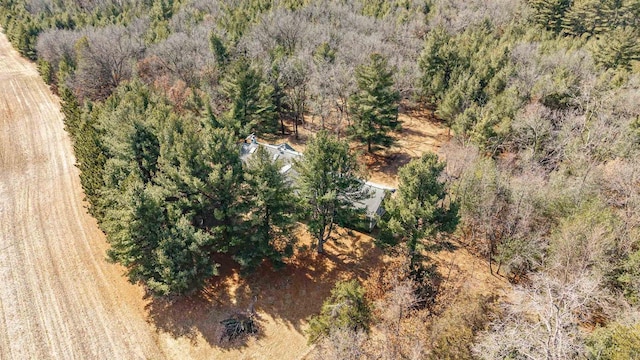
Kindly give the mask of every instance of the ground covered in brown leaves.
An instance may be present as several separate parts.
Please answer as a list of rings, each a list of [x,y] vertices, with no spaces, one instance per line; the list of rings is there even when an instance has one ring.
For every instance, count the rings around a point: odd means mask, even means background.
[[[351,148],[358,153],[358,157],[368,170],[368,179],[373,182],[384,185],[393,187],[397,186],[397,174],[399,167],[408,163],[411,159],[419,157],[427,151],[438,152],[441,146],[450,139],[451,133],[445,125],[434,117],[431,111],[424,109],[406,109],[398,116],[401,123],[401,130],[390,133],[395,140],[395,144],[387,149],[379,149],[370,154],[366,152],[366,146],[352,141]],[[311,117],[305,117],[305,122],[298,127],[299,134],[297,139],[293,132],[293,126],[288,124],[286,136],[268,136],[260,140],[269,143],[288,142],[293,148],[300,152],[304,151],[307,139],[323,128],[318,120]],[[337,128],[341,128],[339,136],[344,137],[344,124],[338,124],[328,121],[324,123],[326,130],[337,134]]]
[[[236,266],[224,259],[217,259],[221,264],[221,274],[202,292],[179,299],[154,300],[148,306],[150,321],[158,328],[162,341],[172,345],[167,354],[174,358],[255,359],[295,359],[303,357],[309,350],[304,332],[308,317],[319,312],[322,303],[329,294],[336,281],[355,278],[362,280],[368,277],[371,271],[380,267],[384,261],[383,253],[374,246],[372,239],[367,235],[355,232],[339,230],[340,241],[327,243],[326,254],[320,256],[310,249],[311,241],[309,234],[303,231],[299,232],[299,250],[294,258],[290,260],[285,268],[277,271],[267,264],[253,274],[241,277]],[[246,313],[254,297],[259,333],[230,341],[222,336],[220,321],[240,313]]]

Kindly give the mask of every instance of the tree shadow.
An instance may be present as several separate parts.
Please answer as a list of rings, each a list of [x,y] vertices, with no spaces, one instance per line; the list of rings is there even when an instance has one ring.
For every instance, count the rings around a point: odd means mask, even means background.
[[[414,127],[405,127],[407,128],[402,128],[399,132],[397,136],[399,137],[408,136],[413,136],[423,138],[434,138],[434,136],[427,133]]]
[[[438,241],[432,242],[430,243],[425,246],[425,250],[429,252],[436,252],[445,251],[452,252],[458,249],[460,247],[448,240],[440,240],[442,241]]]
[[[339,242],[330,242],[325,245],[325,254],[319,255],[307,247],[298,251],[295,257],[289,260],[282,270],[274,270],[270,264],[264,264],[255,272],[246,276],[240,276],[239,266],[228,257],[218,257],[214,260],[220,264],[220,274],[211,280],[204,289],[194,294],[171,299],[163,298],[151,298],[147,306],[148,320],[158,329],[176,338],[185,338],[194,344],[202,339],[212,346],[228,350],[243,348],[248,346],[252,338],[259,341],[267,336],[278,336],[273,330],[283,326],[303,334],[307,317],[319,313],[322,303],[328,296],[337,281],[355,278],[365,280],[373,270],[383,265],[381,249],[376,248],[371,238],[361,233],[353,232],[353,236],[347,236],[346,231],[341,231],[344,235]],[[231,341],[223,338],[224,327],[220,321],[239,315],[246,315],[254,297],[258,300],[254,303],[256,314],[255,321],[259,330],[256,334],[237,338]],[[262,330],[268,327],[271,333]]]
[[[388,176],[393,176],[397,173],[399,168],[405,165],[412,160],[412,156],[405,152],[394,152],[387,155],[367,154],[366,160],[369,171],[375,173],[382,173]]]

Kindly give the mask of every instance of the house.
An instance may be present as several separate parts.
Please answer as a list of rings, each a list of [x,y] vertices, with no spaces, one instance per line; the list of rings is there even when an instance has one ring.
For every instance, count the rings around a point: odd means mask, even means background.
[[[361,201],[354,203],[355,208],[364,208],[366,213],[366,217],[368,221],[368,230],[372,231],[376,224],[378,217],[382,217],[385,212],[384,208],[382,205],[385,198],[389,195],[395,192],[394,188],[389,187],[367,181],[365,182],[363,187],[370,197]]]
[[[303,156],[303,154],[296,151],[289,145],[285,143],[277,145],[259,143],[253,135],[248,138],[248,142],[241,143],[240,155],[241,161],[246,162],[259,147],[263,147],[271,155],[273,161],[280,160],[283,165],[280,172],[287,175],[288,179],[295,179],[297,176],[294,166],[294,160]],[[370,197],[362,200],[357,201],[353,204],[356,209],[364,209],[368,223],[364,225],[370,232],[375,227],[377,218],[385,213],[382,203],[388,194],[395,192],[393,188],[366,181],[363,186],[364,191],[370,195]]]
[[[255,136],[250,136],[250,141],[242,144],[240,151],[240,157],[241,161],[246,162],[257,149],[258,147],[262,146],[272,157],[272,161],[280,160],[283,165],[280,172],[287,175],[290,179],[294,179],[297,175],[293,166],[294,159],[297,159],[303,156],[303,154],[294,150],[292,147],[285,143],[278,145],[265,144],[257,142]]]

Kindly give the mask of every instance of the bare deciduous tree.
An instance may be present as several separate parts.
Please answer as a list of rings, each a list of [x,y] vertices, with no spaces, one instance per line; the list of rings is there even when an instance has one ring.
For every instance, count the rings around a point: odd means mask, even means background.
[[[158,63],[158,67],[161,73],[169,73],[174,77],[185,82],[189,86],[193,86],[198,85],[202,74],[213,62],[213,56],[209,49],[206,30],[198,28],[199,31],[193,31],[190,33],[184,33],[180,32],[171,34],[166,40],[154,46],[150,51]]]
[[[416,333],[405,323],[407,318],[415,314],[414,308],[418,305],[419,301],[415,293],[415,283],[409,279],[405,279],[396,284],[377,305],[380,321],[378,325],[381,331],[381,338],[374,344],[377,351],[382,359],[417,358],[424,353],[424,344]]]
[[[286,62],[282,69],[282,79],[285,86],[286,102],[288,103],[291,113],[294,126],[294,132],[297,139],[299,136],[298,126],[304,122],[304,114],[307,106],[308,92],[308,71],[305,65],[305,59],[301,59],[297,58]]]
[[[36,49],[39,57],[45,60],[51,64],[53,69],[57,71],[59,63],[62,61],[67,61],[69,65],[73,65],[75,62],[75,49],[74,47],[81,35],[77,32],[73,31],[65,30],[50,29],[39,35]]]
[[[490,18],[492,23],[499,26],[511,22],[515,19],[520,18],[526,18],[527,14],[530,10],[524,1],[498,0],[489,2],[480,0],[465,1],[455,0],[438,1],[431,16],[429,24],[432,28],[440,26],[445,28],[448,32],[455,33],[461,32]]]
[[[483,359],[495,359],[508,358],[544,360],[559,360],[579,357],[584,351],[583,338],[585,334],[581,325],[588,321],[595,310],[605,306],[610,301],[599,280],[586,273],[567,282],[545,274],[537,274],[531,278],[531,285],[516,289],[512,302],[505,305],[504,314],[493,322],[491,330],[483,333],[479,337],[479,341],[474,347],[475,355]]]
[[[84,31],[81,38],[76,44],[77,59],[78,65],[77,70],[72,79],[72,87],[80,97],[87,97],[91,99],[105,99],[121,82],[131,78],[134,63],[141,58],[145,50],[145,46],[143,42],[143,36],[146,26],[139,22],[127,27],[116,25],[100,28],[91,28]]]
[[[314,359],[323,360],[357,360],[370,358],[367,345],[366,347],[368,335],[363,331],[355,331],[348,329],[335,329],[318,343],[314,351]]]

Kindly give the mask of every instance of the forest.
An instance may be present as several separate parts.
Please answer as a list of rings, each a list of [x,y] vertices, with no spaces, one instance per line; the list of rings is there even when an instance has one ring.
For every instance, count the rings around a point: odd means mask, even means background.
[[[394,147],[394,132],[403,127],[398,115],[415,110],[428,112],[450,130],[452,137],[437,153],[424,153],[399,168],[397,191],[384,200],[385,211],[372,235],[391,261],[370,281],[339,281],[316,316],[310,317],[307,336],[321,359],[640,359],[640,0],[134,0],[0,0],[0,25],[18,52],[37,63],[41,76],[61,98],[66,130],[71,136],[89,209],[108,238],[108,259],[124,266],[129,279],[157,297],[182,297],[202,290],[230,259],[247,275],[264,265],[282,269],[297,251],[300,226],[310,234],[317,252],[363,214],[352,206],[354,199],[367,198],[361,188],[370,171],[360,159]],[[444,301],[436,283],[440,273],[431,258],[433,249],[457,243],[484,261],[483,272],[509,280],[509,296],[455,294],[455,302]],[[291,137],[304,143],[304,157],[293,165],[299,176],[292,182],[265,151],[257,151],[249,161],[241,161],[240,144],[251,134],[275,143]],[[300,136],[302,127],[314,129],[314,136]]]

